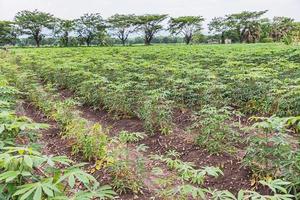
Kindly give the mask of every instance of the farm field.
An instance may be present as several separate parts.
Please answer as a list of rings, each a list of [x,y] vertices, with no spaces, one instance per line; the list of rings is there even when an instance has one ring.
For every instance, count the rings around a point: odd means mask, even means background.
[[[41,181],[47,179],[47,184],[54,184],[57,189],[50,185],[48,189],[19,190],[10,196],[26,199],[30,195],[46,195],[59,198],[88,199],[93,197],[103,199],[141,199],[300,199],[300,151],[299,147],[300,119],[300,47],[280,44],[237,44],[233,45],[195,45],[191,46],[171,45],[115,47],[41,48],[14,48],[0,54],[0,103],[1,119],[6,126],[0,126],[0,172],[19,172],[10,176],[0,175],[0,192],[7,194],[11,191],[7,188],[10,183],[21,181],[32,183],[35,179],[28,181],[28,174],[36,174]],[[60,172],[60,178],[48,179],[56,174],[45,169],[49,167]],[[39,162],[43,156],[53,160],[56,165],[46,160]],[[74,165],[83,162],[87,163],[71,169],[69,165]],[[23,160],[13,160],[19,152]],[[18,171],[23,165],[27,174]],[[24,148],[21,154],[19,148]],[[31,153],[33,148],[37,153]]]

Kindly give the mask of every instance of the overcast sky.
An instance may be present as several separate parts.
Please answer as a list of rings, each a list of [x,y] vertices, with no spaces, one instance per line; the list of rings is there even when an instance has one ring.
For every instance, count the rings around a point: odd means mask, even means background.
[[[234,13],[246,10],[269,10],[265,17],[282,16],[288,16],[300,21],[300,0],[0,0],[0,20],[12,20],[17,12],[23,10],[30,10],[37,9],[41,11],[49,12],[58,17],[69,19],[76,18],[85,13],[89,13],[96,12],[101,13],[103,17],[107,17],[117,13],[121,14],[132,13],[136,14],[155,13],[161,13],[170,14],[171,16],[190,15],[202,15],[206,19],[206,23],[212,18],[216,16],[223,16],[226,14]]]

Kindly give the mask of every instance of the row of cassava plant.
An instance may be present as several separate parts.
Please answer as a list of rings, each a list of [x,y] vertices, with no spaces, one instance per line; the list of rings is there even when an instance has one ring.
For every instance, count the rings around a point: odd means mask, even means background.
[[[52,86],[50,84],[46,87],[43,86],[37,76],[31,70],[22,70],[16,66],[11,66],[6,69],[9,74],[13,75],[14,82],[17,88],[19,88],[24,93],[24,97],[32,104],[39,109],[48,117],[56,121],[60,127],[62,136],[67,138],[74,142],[72,146],[72,150],[74,154],[82,153],[83,157],[89,160],[94,159],[102,159],[106,157],[106,146],[108,142],[108,139],[106,131],[99,123],[93,123],[79,116],[79,113],[74,110],[74,101],[70,100],[62,100],[57,96],[54,95]]]
[[[16,88],[9,85],[8,79],[2,75],[0,77],[0,168],[0,198],[15,200],[19,199],[26,200],[32,199],[36,200],[49,199],[90,199],[94,198],[103,199],[110,199],[115,196],[115,192],[108,186],[101,186],[93,176],[80,169],[84,164],[75,164],[65,156],[49,156],[41,154],[37,146],[32,142],[36,141],[37,134],[40,129],[49,127],[45,124],[34,123],[28,117],[17,115],[15,112],[17,100],[20,96],[20,92]],[[23,144],[23,140],[28,142]],[[60,168],[56,167],[60,164]],[[81,185],[80,189],[77,185]],[[3,72],[1,68],[0,72]]]
[[[209,153],[213,154],[217,154],[225,152],[234,154],[233,153],[237,151],[235,145],[239,143],[241,139],[240,138],[240,133],[238,133],[239,127],[239,123],[237,124],[232,121],[232,117],[233,113],[232,108],[228,107],[223,107],[219,108],[208,105],[204,105],[200,111],[194,113],[192,120],[192,124],[189,129],[198,135],[196,139],[196,143],[201,147],[205,148]]]
[[[202,185],[204,182],[206,177],[209,176],[216,178],[220,175],[223,175],[223,172],[217,167],[206,167],[199,169],[195,169],[195,165],[193,163],[185,162],[181,161],[178,157],[179,156],[177,152],[175,151],[169,151],[166,156],[159,156],[157,155],[153,156],[153,159],[158,160],[166,164],[170,169],[175,170],[177,171],[179,175],[182,180],[187,181],[193,184],[195,184]]]
[[[77,93],[82,84],[88,84],[84,87],[99,88],[97,94],[85,93],[81,95],[87,102],[92,103],[97,107],[102,104],[110,111],[115,111],[121,115],[131,115],[135,113],[148,95],[148,91],[159,91],[163,94],[167,94],[166,100],[172,101],[177,105],[196,109],[201,105],[209,103],[217,107],[228,105],[232,106],[246,114],[262,114],[267,115],[276,114],[282,116],[295,115],[299,114],[299,59],[299,49],[295,47],[253,45],[252,47],[247,47],[237,45],[229,47],[210,46],[202,47],[174,47],[170,46],[127,48],[98,48],[87,49],[83,48],[74,50],[66,49],[60,49],[20,50],[16,51],[19,57],[20,63],[31,67],[35,65],[35,69],[46,79],[51,80],[60,85],[66,86]]]
[[[153,156],[154,159],[162,162],[167,165],[170,169],[175,170],[178,174],[166,174],[162,168],[156,167],[152,170],[156,177],[155,181],[159,186],[156,190],[157,196],[164,199],[173,199],[180,200],[195,199],[200,200],[209,199],[220,200],[224,199],[233,200],[251,200],[255,199],[276,200],[292,200],[296,196],[289,194],[288,189],[292,183],[278,179],[268,179],[259,181],[259,184],[270,189],[270,195],[263,195],[252,190],[240,190],[237,195],[225,190],[221,190],[203,187],[203,184],[208,175],[216,178],[224,173],[219,168],[213,167],[205,167],[201,169],[195,169],[192,163],[183,162],[178,158],[178,153],[174,151],[170,151],[164,156]]]
[[[39,71],[39,74],[42,74],[41,78],[61,88],[66,88],[72,91],[79,100],[84,104],[94,107],[95,109],[103,107],[117,118],[122,117],[139,117],[144,123],[144,128],[148,133],[153,134],[158,131],[159,131],[165,134],[172,132],[172,117],[173,101],[168,99],[168,94],[160,90],[142,91],[137,83],[133,82],[121,83],[113,83],[98,75],[80,70],[76,70],[73,68],[65,68],[59,71],[55,71],[54,68],[50,68],[45,71],[41,68],[36,66],[32,69]]]
[[[143,188],[143,183],[141,179],[142,175],[140,171],[143,167],[143,157],[141,156],[134,158],[130,158],[126,155],[132,154],[132,151],[139,151],[139,149],[129,149],[128,147],[124,147],[120,141],[117,142],[107,136],[107,131],[98,123],[92,123],[83,118],[80,117],[78,113],[74,112],[73,102],[66,101],[64,102],[60,102],[56,100],[55,104],[49,105],[56,109],[51,111],[49,116],[61,124],[63,137],[76,140],[72,147],[74,154],[82,153],[85,158],[96,160],[96,164],[101,162],[104,164],[103,168],[109,173],[112,179],[111,185],[119,194],[132,192],[135,193],[141,193]],[[42,93],[35,93],[30,95],[30,101],[34,103],[42,110],[47,111],[48,105],[46,98]],[[53,95],[54,94],[50,94],[50,100]],[[35,90],[39,87],[35,86]],[[46,105],[46,109],[42,106]],[[111,147],[111,151],[107,149]]]
[[[248,145],[246,149],[246,154],[243,160],[243,164],[249,167],[253,172],[253,180],[264,178],[280,178],[286,181],[289,181],[288,192],[295,195],[296,199],[300,199],[300,160],[299,137],[300,117],[290,117],[282,118],[274,116],[270,117],[266,117],[252,118],[257,121],[254,125],[254,131],[245,139]]]
[[[72,150],[74,154],[81,154],[88,160],[95,160],[95,164],[90,171],[96,175],[99,170],[102,170],[110,175],[113,188],[119,193],[141,193],[144,187],[142,179],[141,180],[142,175],[144,159],[141,152],[144,151],[144,147],[140,146],[135,149],[130,148],[126,144],[132,140],[136,140],[141,137],[143,138],[145,134],[139,133],[128,133],[124,132],[117,138],[109,138],[107,134],[107,130],[103,128],[99,123],[93,123],[81,117],[74,107],[76,103],[75,101],[69,99],[63,100],[59,96],[56,90],[51,84],[43,85],[37,76],[30,70],[26,70],[10,65],[7,69],[6,73],[10,75],[15,74],[9,78],[11,78],[17,87],[18,87],[22,90],[22,94],[25,98],[45,115],[51,119],[57,122],[61,130],[61,136],[73,141]],[[138,157],[129,157],[133,152],[137,152]],[[86,196],[86,199],[90,199],[91,196]]]

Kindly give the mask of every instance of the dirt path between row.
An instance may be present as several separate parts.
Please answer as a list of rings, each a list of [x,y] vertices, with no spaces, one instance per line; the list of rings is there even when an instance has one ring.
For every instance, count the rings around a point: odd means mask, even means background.
[[[171,150],[175,150],[181,154],[180,159],[187,162],[193,162],[197,168],[208,166],[220,167],[225,175],[216,178],[208,178],[203,186],[221,190],[228,190],[236,194],[241,189],[251,189],[251,181],[250,183],[251,175],[250,170],[243,167],[238,157],[224,153],[219,155],[211,155],[206,150],[201,148],[194,143],[194,137],[184,129],[190,124],[190,118],[188,113],[177,111],[174,122],[175,126],[172,134],[166,135],[162,135],[159,133],[154,134],[156,135],[149,136],[138,143],[140,144],[144,144],[149,147],[147,154],[157,154],[162,155]],[[120,120],[113,119],[111,115],[102,109],[94,110],[86,106],[78,106],[77,109],[81,111],[81,116],[91,121],[98,122],[109,128],[110,135],[115,136],[122,130],[125,130],[131,132],[144,132],[142,121],[136,118],[130,119],[118,119]],[[61,90],[60,93],[63,99],[75,97],[72,93],[67,90]]]
[[[213,166],[220,167],[225,175],[218,178],[208,178],[203,186],[221,190],[228,190],[235,193],[242,189],[250,189],[250,171],[242,167],[238,159],[233,156],[226,154],[212,156],[208,152],[193,143],[193,137],[184,130],[189,120],[186,113],[177,113],[176,122],[177,125],[174,129],[173,133],[168,135],[162,135],[158,133],[152,136],[148,136],[137,144],[135,145],[143,144],[147,145],[149,148],[145,155],[146,157],[151,154],[164,154],[169,150],[175,150],[181,154],[180,160],[194,163],[197,168],[208,166]],[[72,141],[61,138],[60,134],[60,130],[56,122],[49,119],[28,102],[23,102],[23,114],[40,123],[46,123],[50,125],[49,129],[41,131],[41,135],[39,142],[43,147],[41,152],[47,155],[66,155],[76,162],[81,162],[83,161],[82,157],[72,155]],[[130,132],[144,132],[142,120],[136,119],[121,119],[117,120],[104,110],[94,110],[86,106],[79,106],[75,108],[80,111],[80,116],[92,122],[97,122],[108,128],[110,136],[117,136],[122,129]],[[144,189],[144,194],[138,196],[130,194],[128,195],[121,195],[119,199],[149,199],[154,196],[153,189],[155,189],[151,179],[154,177],[146,177],[148,188]],[[72,98],[73,94],[63,89],[60,93],[62,99]],[[150,171],[156,164],[148,160],[145,167]]]
[[[53,155],[57,156],[62,155],[66,155],[70,157],[75,161],[79,159],[81,159],[73,156],[71,156],[71,142],[67,140],[62,138],[60,135],[60,129],[55,121],[52,120],[46,117],[43,113],[38,110],[31,104],[27,102],[22,102],[21,110],[17,110],[19,115],[24,115],[30,118],[35,122],[40,123],[45,123],[51,126],[47,129],[45,129],[40,131],[40,136],[38,140],[38,143],[42,145],[42,151],[41,153],[48,155]]]
[[[27,102],[22,102],[22,106],[20,106],[18,111],[18,115],[26,116],[30,118],[35,122],[40,123],[45,123],[51,126],[47,129],[41,130],[39,140],[38,138],[38,143],[42,146],[41,153],[49,156],[52,155],[54,156],[65,155],[77,163],[86,162],[80,155],[72,155],[72,141],[64,139],[60,136],[60,130],[56,122],[48,118],[31,104]],[[138,195],[132,194],[124,194],[120,195],[118,199],[123,200],[139,199],[143,200],[147,200],[154,196],[150,189],[154,187],[152,182],[148,180],[151,177],[147,177],[146,185],[147,187],[143,190],[143,194]],[[97,174],[99,180],[102,184],[109,184],[109,178],[105,171],[99,171],[99,173]],[[152,162],[147,162],[147,166],[144,166],[148,169],[151,169],[153,167]],[[93,120],[89,117],[85,118],[93,122],[100,122],[97,120]],[[95,164],[91,162],[86,166],[89,168]],[[92,113],[86,112],[81,115],[89,115]]]

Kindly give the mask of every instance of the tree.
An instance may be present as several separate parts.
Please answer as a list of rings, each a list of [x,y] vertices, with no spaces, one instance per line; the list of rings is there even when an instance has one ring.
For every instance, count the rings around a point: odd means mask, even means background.
[[[105,23],[103,19],[99,13],[94,13],[96,14],[85,14],[82,16],[77,20],[76,21],[76,29],[80,38],[86,42],[87,46],[90,46],[92,41],[92,40],[98,36],[103,34],[103,32],[105,32],[106,27]]]
[[[271,42],[273,41],[271,37],[270,36],[272,25],[271,20],[267,18],[265,18],[261,20],[260,25],[261,32],[260,37],[260,41],[263,42]]]
[[[292,26],[292,30],[289,33],[289,34],[291,38],[293,43],[298,44],[300,44],[300,22],[293,22]]]
[[[205,19],[201,16],[180,16],[182,17],[172,18],[169,21],[169,29],[172,34],[183,34],[185,43],[188,44],[190,43],[194,34],[200,32],[202,28],[202,23],[204,20]]]
[[[13,44],[15,44],[17,34],[16,33],[15,26],[14,28],[14,23],[9,21],[0,21],[0,45]]]
[[[192,40],[193,43],[198,44],[202,43],[206,43],[208,38],[203,34],[199,32],[198,32],[194,34]]]
[[[31,11],[23,10],[25,11],[18,12],[15,17],[15,21],[19,28],[22,34],[30,35],[35,40],[37,48],[38,46],[39,48],[42,39],[44,35],[42,32],[45,28],[51,29],[54,27],[55,19],[51,14],[43,12],[37,11],[38,10]]]
[[[225,36],[226,30],[227,32],[229,28],[226,22],[226,19],[221,17],[216,17],[211,20],[211,21],[208,25],[209,31],[212,33],[220,35],[220,39],[222,44],[225,44]]]
[[[250,42],[255,42],[260,36],[260,17],[268,11],[266,10],[262,11],[256,11],[252,12],[248,11],[242,11],[244,12],[228,15],[226,17],[226,23],[229,28],[234,29],[239,36],[240,42],[242,43],[243,41]]]
[[[291,44],[300,44],[300,22],[293,22],[290,24],[291,28],[285,35],[282,39],[283,42],[288,45]]]
[[[156,33],[163,29],[163,27],[161,24],[162,21],[166,19],[168,15],[163,14],[159,15],[154,15],[156,14],[150,15],[152,14],[148,14],[144,15],[141,15],[136,17],[135,25],[137,25],[138,29],[144,32],[144,44],[149,46],[153,38]]]
[[[134,32],[136,29],[135,23],[136,21],[136,16],[131,14],[127,15],[122,15],[116,14],[112,16],[107,20],[111,29],[112,29],[115,35],[120,39],[123,46],[124,46],[130,34]]]
[[[58,19],[57,21],[55,33],[60,38],[60,42],[61,42],[63,46],[68,46],[70,38],[69,37],[71,32],[75,30],[75,21],[73,20],[66,20]]]
[[[287,35],[290,30],[291,32],[293,25],[293,21],[295,21],[291,18],[285,17],[274,17],[273,20],[271,27],[271,31],[270,35],[273,39],[275,41],[280,41],[283,37]]]

